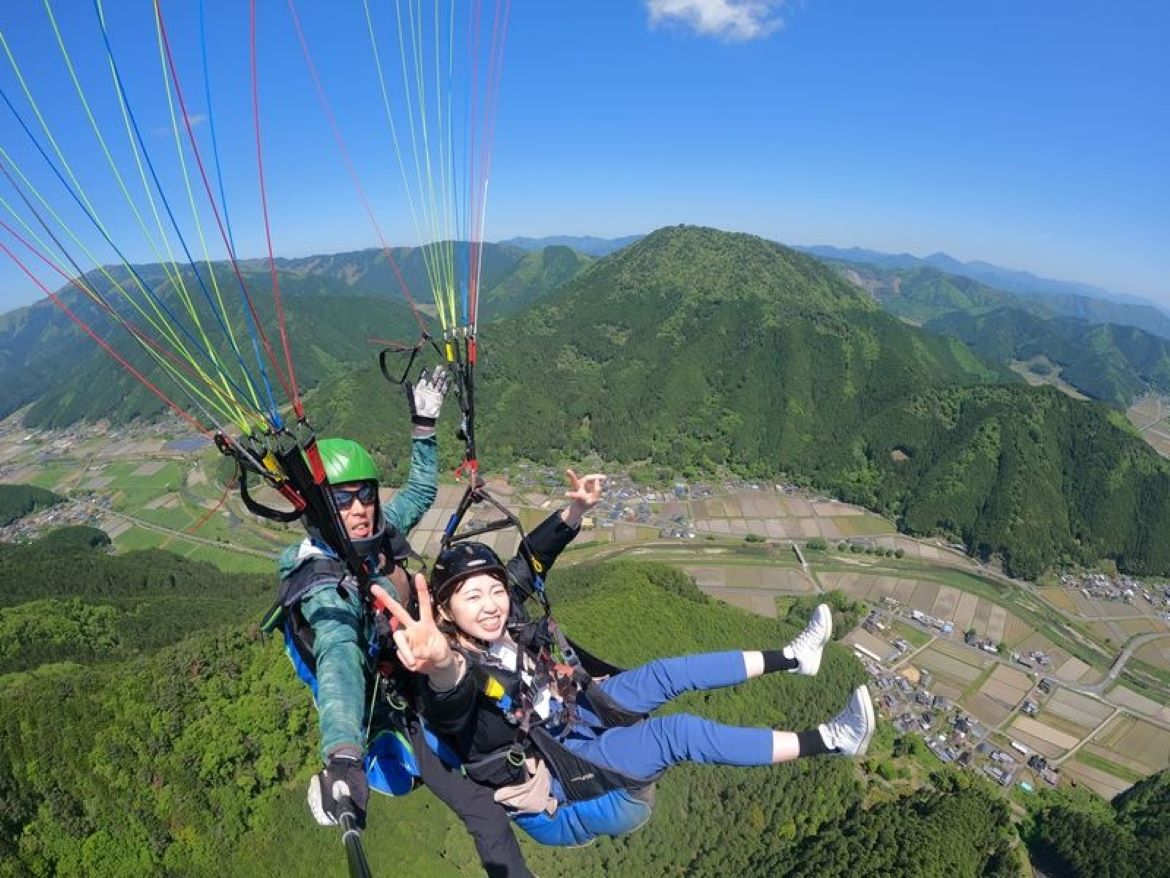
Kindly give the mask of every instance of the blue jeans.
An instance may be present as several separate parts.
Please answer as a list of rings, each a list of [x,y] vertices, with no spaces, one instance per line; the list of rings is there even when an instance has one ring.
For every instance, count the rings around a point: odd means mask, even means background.
[[[561,743],[580,757],[639,779],[650,778],[668,767],[683,761],[741,766],[771,765],[774,734],[770,728],[731,727],[689,714],[654,717],[627,727],[603,728],[600,720],[589,708],[586,695],[578,704],[581,720]],[[597,685],[622,706],[636,712],[649,713],[684,692],[732,686],[747,680],[742,652],[734,651],[655,660],[605,680]]]

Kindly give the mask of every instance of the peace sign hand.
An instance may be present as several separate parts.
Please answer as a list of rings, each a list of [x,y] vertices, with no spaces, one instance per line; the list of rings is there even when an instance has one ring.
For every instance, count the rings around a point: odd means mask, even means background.
[[[430,676],[448,670],[454,661],[454,654],[446,637],[438,628],[434,618],[432,604],[425,576],[420,573],[415,575],[415,590],[418,598],[419,618],[415,619],[399,602],[389,597],[384,601],[388,610],[401,625],[392,635],[397,646],[399,659],[408,670]]]

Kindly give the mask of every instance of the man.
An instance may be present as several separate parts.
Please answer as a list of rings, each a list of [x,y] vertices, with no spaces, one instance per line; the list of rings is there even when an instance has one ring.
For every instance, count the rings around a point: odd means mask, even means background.
[[[388,638],[362,604],[356,581],[334,550],[311,527],[304,541],[285,550],[279,559],[281,615],[267,626],[283,625],[287,650],[300,676],[311,686],[318,711],[324,769],[310,781],[309,806],[320,825],[336,825],[343,809],[352,806],[363,825],[370,786],[391,796],[405,794],[420,780],[459,816],[470,832],[488,876],[530,876],[505,812],[492,798],[491,792],[465,779],[460,770],[446,767],[428,744],[413,708],[414,679],[400,667],[392,647],[378,648]],[[378,495],[378,472],[372,457],[359,443],[345,439],[324,439],[317,443],[340,519],[358,555],[365,559],[372,579],[405,604],[414,602],[404,566],[414,554],[406,539],[437,495],[437,447],[434,430],[450,377],[439,367],[406,388],[413,421],[411,465],[407,483],[383,508]]]

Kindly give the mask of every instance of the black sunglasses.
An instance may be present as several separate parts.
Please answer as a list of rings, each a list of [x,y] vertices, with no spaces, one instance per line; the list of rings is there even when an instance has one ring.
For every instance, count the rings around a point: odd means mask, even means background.
[[[369,506],[376,502],[378,495],[377,483],[366,482],[355,488],[347,488],[331,487],[330,489],[334,503],[339,511],[347,509],[352,506],[355,500],[359,500],[364,506]]]

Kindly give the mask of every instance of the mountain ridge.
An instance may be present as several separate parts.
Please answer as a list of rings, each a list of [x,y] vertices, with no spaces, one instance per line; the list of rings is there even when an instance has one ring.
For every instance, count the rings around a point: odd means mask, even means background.
[[[882,268],[914,268],[926,266],[979,281],[997,289],[1027,295],[1054,297],[1071,296],[1102,300],[1117,304],[1151,307],[1170,317],[1166,309],[1141,296],[1119,293],[1097,286],[1080,282],[1046,278],[1027,271],[1006,268],[981,260],[963,262],[939,250],[922,258],[906,252],[895,254],[858,247],[841,248],[831,245],[807,245],[794,248],[831,260],[867,264]]]

